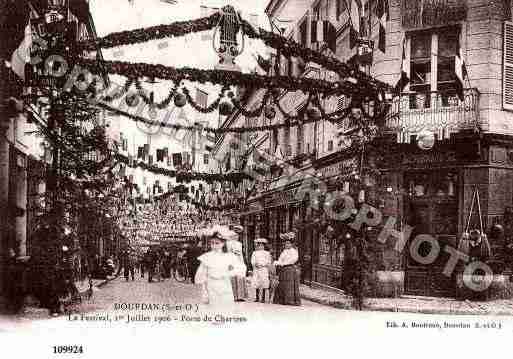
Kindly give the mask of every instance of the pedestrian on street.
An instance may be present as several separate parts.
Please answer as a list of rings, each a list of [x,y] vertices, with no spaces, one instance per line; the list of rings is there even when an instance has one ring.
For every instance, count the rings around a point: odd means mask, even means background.
[[[295,239],[295,232],[288,232],[290,233],[280,234],[280,239],[284,240],[284,248],[278,260],[274,263],[277,267],[279,279],[278,287],[276,289],[274,300],[274,304],[293,305],[297,306],[301,305],[299,286],[300,272],[297,264],[299,257],[297,249],[293,247],[293,242]]]
[[[162,256],[159,250],[155,252],[154,263],[154,276],[157,282],[158,281],[159,282],[163,280],[162,273]]]
[[[198,258],[201,263],[195,275],[195,283],[202,285],[203,302],[212,305],[224,305],[234,303],[234,295],[231,281],[231,277],[244,275],[246,271],[246,266],[232,253],[227,251],[226,243],[227,237],[232,235],[228,229],[219,228],[215,230],[210,239],[211,250]]]
[[[239,235],[243,232],[243,227],[238,225],[231,228],[234,230],[228,230],[229,236],[227,239],[226,246],[228,251],[234,254],[241,264],[242,266],[246,267],[244,261],[242,244],[239,240]],[[248,296],[248,290],[246,280],[246,272],[243,273],[231,278],[232,283],[233,291],[236,302],[243,302]]]
[[[194,285],[195,281],[195,275],[200,264],[200,262],[198,258],[203,254],[203,250],[201,241],[199,240],[198,240],[193,247],[189,250],[187,254],[187,258],[191,281]]]
[[[149,283],[153,282],[153,278],[155,273],[156,255],[155,251],[151,248],[149,248],[145,256],[145,262],[146,268],[148,272],[148,281]]]
[[[138,262],[139,268],[140,270],[141,278],[144,278],[145,268],[145,256],[143,255],[139,257]]]
[[[269,273],[269,267],[272,263],[272,258],[270,253],[264,248],[268,241],[264,238],[259,238],[255,240],[255,244],[256,248],[251,257],[251,263],[253,267],[253,284],[256,289],[256,298],[255,302],[265,303],[265,299],[266,291],[270,286]]]

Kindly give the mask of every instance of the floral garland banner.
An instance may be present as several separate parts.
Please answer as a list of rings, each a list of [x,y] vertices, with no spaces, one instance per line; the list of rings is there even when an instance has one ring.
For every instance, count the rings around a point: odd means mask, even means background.
[[[254,110],[249,110],[244,107],[244,99],[240,100],[234,97],[232,92],[227,94],[233,104],[235,109],[248,118],[253,118],[260,117],[265,109],[266,105],[270,105],[269,99],[274,103],[280,112],[287,121],[303,121],[303,114],[291,115],[285,111],[280,102],[281,91],[267,89],[263,97],[261,104]],[[146,104],[154,108],[163,109],[169,106],[174,97],[177,93],[177,88],[176,86],[169,91],[169,95],[161,102],[155,103],[151,95],[147,96],[146,91],[138,79],[129,78],[117,93],[106,95],[102,100],[108,102],[112,102],[123,97],[129,90],[134,82],[138,91],[137,94]],[[206,107],[199,105],[190,94],[190,90],[184,86],[181,89],[188,104],[200,113],[211,113],[217,109],[225,95],[226,89],[223,89],[214,101]],[[350,108],[348,107],[328,113],[321,107],[318,97],[309,93],[305,107],[307,107],[311,104],[319,110],[323,119],[331,121],[338,120],[348,114]]]
[[[128,157],[118,153],[115,156],[116,160],[132,168],[138,167],[156,174],[163,175],[168,177],[177,178],[177,180],[201,180],[207,182],[212,182],[217,181],[222,182],[227,181],[237,183],[245,179],[252,179],[252,177],[248,174],[240,172],[235,173],[223,174],[198,173],[196,172],[184,172],[161,168],[154,165],[150,165],[141,161],[136,161],[132,164]]]
[[[309,118],[292,122],[290,121],[273,125],[250,127],[235,127],[223,128],[203,127],[191,126],[176,124],[171,124],[166,122],[150,120],[144,117],[132,114],[127,112],[102,103],[98,103],[97,106],[105,109],[117,115],[126,117],[137,122],[141,122],[151,126],[158,126],[166,128],[171,128],[177,130],[182,130],[191,131],[200,129],[212,133],[238,133],[257,132],[270,131],[282,128],[289,128],[311,123],[314,123],[322,120],[322,118]]]
[[[240,86],[246,88],[279,88],[290,91],[296,91],[300,90],[306,93],[313,92],[325,95],[349,95],[363,98],[368,97],[377,97],[377,93],[363,83],[353,84],[349,82],[332,82],[310,78],[283,76],[275,76],[271,77],[257,74],[248,74],[224,70],[203,70],[185,67],[179,68],[158,64],[134,63],[119,61],[102,61],[80,58],[76,60],[76,64],[86,68],[99,75],[104,71],[108,73],[124,76],[130,78],[139,78],[144,76],[157,79],[168,80],[178,83],[184,80],[203,84],[208,83],[227,86]]]
[[[364,73],[344,63],[333,57],[329,57],[311,49],[307,48],[291,39],[288,39],[282,36],[265,30],[261,28],[255,28],[246,20],[242,19],[241,27],[243,32],[249,37],[263,41],[265,45],[280,51],[285,57],[300,57],[306,62],[313,62],[319,64],[327,69],[335,72],[344,78],[349,77],[355,77],[362,82],[360,86],[364,87],[366,92],[391,92],[393,87],[383,82],[379,81]],[[201,18],[194,20],[178,22],[166,25],[162,25],[128,31],[113,33],[98,39],[80,43],[77,47],[82,50],[96,51],[97,47],[108,48],[125,45],[135,44],[165,38],[183,36],[192,33],[211,30],[220,22],[222,16],[222,12],[217,12],[208,17]]]

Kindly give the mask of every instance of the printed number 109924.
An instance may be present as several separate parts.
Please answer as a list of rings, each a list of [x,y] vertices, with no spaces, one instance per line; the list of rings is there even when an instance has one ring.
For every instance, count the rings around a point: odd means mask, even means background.
[[[71,345],[67,346],[53,346],[53,353],[56,354],[82,354],[83,352],[83,346],[79,345]]]

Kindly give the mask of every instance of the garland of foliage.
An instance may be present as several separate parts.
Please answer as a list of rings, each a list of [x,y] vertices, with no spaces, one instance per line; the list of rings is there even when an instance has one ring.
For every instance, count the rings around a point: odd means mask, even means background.
[[[112,33],[103,37],[78,43],[77,49],[85,51],[96,51],[97,47],[106,48],[110,48],[125,45],[130,45],[166,38],[179,37],[194,33],[211,30],[219,23],[220,17],[220,13],[215,13],[210,16],[193,20],[176,22],[166,25],[161,25],[127,31]]]
[[[223,134],[228,133],[262,132],[275,130],[283,128],[289,128],[311,123],[314,123],[322,120],[322,118],[308,118],[301,121],[287,122],[270,125],[250,127],[233,127],[223,128],[201,127],[201,130],[213,133],[219,133]],[[191,131],[198,130],[197,126],[175,124],[171,124],[166,122],[150,120],[144,117],[132,114],[103,103],[98,103],[97,106],[105,109],[117,115],[126,117],[137,122],[144,123],[151,126],[158,126],[166,128],[171,128],[177,130],[182,130]]]
[[[366,113],[362,105],[365,99],[353,95],[350,106],[331,112],[327,112],[321,105],[318,96],[313,94],[313,92],[309,92],[306,103],[304,107],[306,108],[311,105],[320,111],[322,119],[333,121],[339,120],[347,116],[353,107],[361,109],[367,118],[375,120],[382,120],[388,111],[388,107],[375,99],[374,102],[379,106],[379,110],[375,112],[373,116]],[[267,88],[260,105],[255,110],[247,110],[243,104],[244,100],[238,100],[230,90],[227,95],[236,110],[247,118],[253,118],[260,117],[268,102],[270,98],[287,121],[303,121],[304,117],[304,113],[299,113],[296,115],[290,115],[282,106],[280,102],[282,91],[274,90]],[[138,79],[129,78],[118,92],[113,95],[107,95],[102,100],[110,102],[120,98],[129,91],[130,87],[134,82],[138,91],[137,94],[147,105],[154,108],[163,109],[169,106],[172,100],[177,93],[177,87],[170,89],[167,97],[162,101],[158,103],[154,103],[153,94],[147,96],[146,91]],[[227,90],[226,85],[221,91],[216,100],[206,107],[199,105],[192,97],[188,88],[184,86],[181,89],[186,99],[187,103],[197,111],[204,114],[211,113],[216,110],[224,97]],[[370,99],[366,98],[367,102]]]
[[[307,48],[291,39],[288,39],[278,34],[273,33],[260,28],[255,29],[248,21],[242,19],[241,27],[243,32],[250,38],[262,40],[265,45],[280,51],[286,57],[297,57],[301,58],[306,62],[314,62],[338,74],[343,78],[350,77],[355,77],[361,82],[360,85],[366,93],[393,91],[391,86],[375,79],[333,57],[329,57],[311,49]],[[77,46],[81,50],[95,51],[97,47],[108,48],[124,45],[141,43],[153,40],[172,37],[178,37],[193,33],[210,30],[219,24],[222,14],[218,12],[208,17],[187,21],[177,22],[170,24],[113,33],[101,38],[81,43]]]
[[[245,179],[251,179],[252,177],[245,173],[237,172],[238,173],[218,174],[191,172],[185,172],[167,169],[145,163],[141,161],[136,161],[132,164],[130,160],[127,156],[118,153],[115,156],[116,160],[132,168],[138,167],[153,173],[170,177],[175,178],[179,181],[196,180],[201,180],[210,183],[216,181],[222,182],[227,181],[237,183]]]
[[[210,83],[215,85],[232,86],[240,86],[244,88],[279,88],[290,91],[314,92],[319,94],[340,95],[349,95],[363,98],[376,92],[361,83],[355,84],[348,82],[335,83],[323,80],[302,77],[278,76],[271,77],[257,74],[249,74],[224,70],[204,70],[186,67],[180,68],[158,64],[134,63],[119,61],[101,61],[82,58],[77,58],[76,64],[88,69],[94,73],[99,74],[105,72],[132,78],[147,77],[173,81],[175,83],[179,83],[184,80],[201,83]]]

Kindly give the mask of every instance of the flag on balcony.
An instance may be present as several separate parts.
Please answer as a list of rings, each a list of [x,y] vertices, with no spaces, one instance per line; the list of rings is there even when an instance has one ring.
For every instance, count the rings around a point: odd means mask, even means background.
[[[162,149],[157,149],[156,152],[156,156],[157,162],[163,162],[164,160],[164,150]]]
[[[30,14],[31,10],[29,4],[26,0],[11,1],[3,1],[0,5],[0,24],[2,24],[2,46],[0,50],[0,57],[6,59],[10,59],[11,68],[21,79],[25,80],[25,65],[30,64],[30,51],[32,44],[32,34],[30,20]]]
[[[376,8],[376,15],[379,20],[378,45],[379,50],[384,53],[386,52],[386,23],[390,20],[388,0],[378,0]]]
[[[455,64],[456,86],[456,92],[458,97],[462,102],[464,99],[464,82],[468,75],[465,62],[463,57],[461,45],[459,41],[458,42],[457,53],[455,57]]]
[[[173,163],[174,167],[181,166],[182,164],[182,154],[180,153],[174,153],[172,159],[173,157]]]
[[[272,66],[271,60],[267,59],[266,59],[259,54],[255,56],[253,53],[253,57],[256,59],[257,63],[262,70],[266,73],[270,73],[269,72]]]
[[[404,38],[403,41],[402,51],[401,70],[401,74],[399,79],[396,85],[395,86],[395,92],[398,93],[402,92],[406,86],[407,86],[410,81],[409,77],[408,76],[408,63],[406,57],[406,42]]]
[[[324,20],[313,20],[311,26],[311,42],[314,43],[324,44],[328,48],[334,53],[336,52],[336,29],[330,21]]]
[[[143,158],[144,158],[144,147],[139,146],[138,148],[137,157],[138,159]]]

